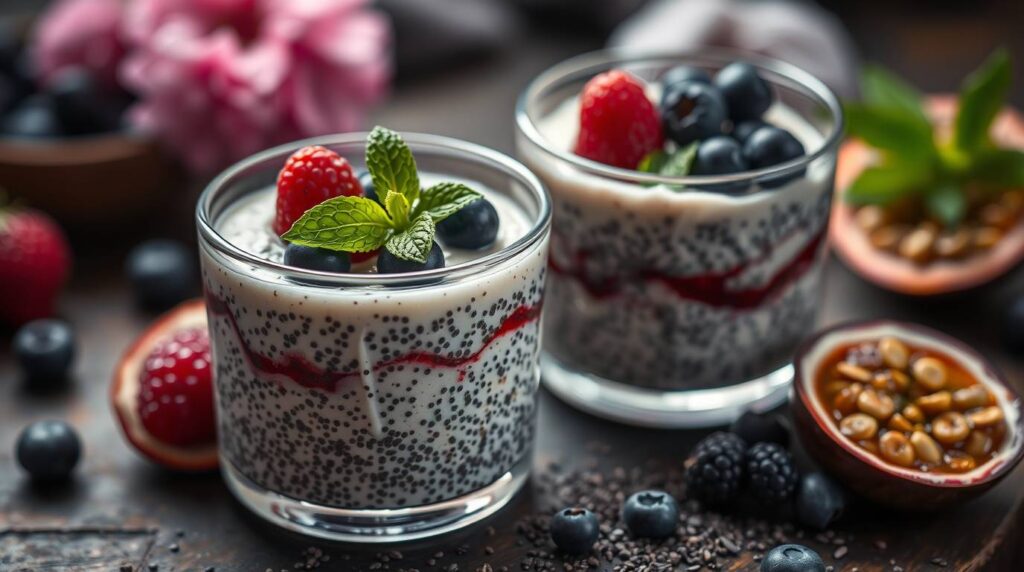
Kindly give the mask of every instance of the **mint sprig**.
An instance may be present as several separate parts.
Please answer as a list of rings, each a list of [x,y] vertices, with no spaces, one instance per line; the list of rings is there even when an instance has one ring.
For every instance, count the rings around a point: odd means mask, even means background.
[[[971,187],[999,191],[1024,184],[1024,152],[997,147],[989,135],[993,121],[1005,103],[1011,80],[1011,62],[1006,50],[998,50],[975,72],[966,78],[961,89],[952,137],[947,141],[939,141],[925,111],[922,97],[914,88],[891,73],[876,67],[866,67],[862,80],[863,101],[844,105],[848,134],[858,138],[881,152],[881,163],[864,170],[845,193],[846,200],[853,204],[886,204],[908,198],[919,199],[928,213],[952,228],[961,222],[967,211],[966,188]]]
[[[366,164],[382,203],[363,197],[340,196],[327,200],[306,211],[281,238],[285,241],[300,245],[349,252],[366,252],[384,247],[397,258],[424,263],[433,245],[436,224],[483,196],[462,183],[442,182],[421,191],[415,160],[408,146],[396,132],[377,125],[367,138]]]
[[[637,168],[638,171],[666,176],[679,177],[689,175],[696,156],[698,144],[695,142],[666,154],[662,149],[653,151],[642,158]],[[681,190],[683,186],[672,186],[676,190]]]

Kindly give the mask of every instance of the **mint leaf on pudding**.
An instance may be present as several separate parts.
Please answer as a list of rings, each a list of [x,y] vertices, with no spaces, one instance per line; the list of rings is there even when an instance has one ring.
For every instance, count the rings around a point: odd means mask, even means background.
[[[414,212],[414,217],[424,214],[429,214],[434,223],[440,222],[472,202],[482,198],[481,194],[473,190],[464,184],[453,182],[442,182],[423,190]]]
[[[409,226],[410,220],[409,221],[410,203],[403,194],[388,189],[384,202],[384,205],[394,224],[394,228],[399,229],[403,229]]]
[[[694,142],[669,154],[664,163],[659,170],[659,174],[666,176],[679,177],[688,175],[690,172],[697,153],[698,144]]]
[[[361,197],[341,196],[325,201],[305,212],[282,237],[284,241],[300,245],[349,252],[367,252],[378,248],[385,243],[393,227],[393,222],[382,206],[375,201]]]
[[[379,197],[386,196],[388,190],[403,194],[410,204],[415,202],[420,192],[420,185],[415,161],[410,149],[398,133],[377,125],[368,136],[366,155],[366,163]]]
[[[387,240],[385,247],[390,253],[399,258],[424,263],[432,247],[435,231],[434,221],[429,214],[424,213],[415,218],[407,229],[394,234]]]
[[[981,68],[966,78],[960,93],[959,107],[954,128],[954,146],[961,151],[969,153],[980,148],[989,142],[989,130],[996,116],[1002,107],[1009,89],[1012,78],[1012,71],[1009,56],[1003,48],[991,55]]]
[[[662,167],[664,166],[668,159],[668,154],[659,149],[645,155],[641,160],[637,167],[637,171],[648,173],[660,173]]]

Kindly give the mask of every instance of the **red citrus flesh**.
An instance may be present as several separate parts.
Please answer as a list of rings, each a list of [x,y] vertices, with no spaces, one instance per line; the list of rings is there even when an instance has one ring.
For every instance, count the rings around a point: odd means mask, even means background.
[[[140,389],[140,378],[146,359],[157,345],[182,330],[208,327],[204,301],[198,299],[183,303],[162,316],[131,345],[120,360],[113,377],[110,396],[113,407],[125,437],[140,453],[155,462],[168,468],[184,471],[202,471],[215,469],[218,464],[217,441],[186,446],[178,446],[160,441],[146,430],[138,412],[138,404]]]
[[[862,171],[876,160],[876,153],[860,140],[847,140],[840,149],[836,175],[836,195],[831,217],[830,238],[837,255],[853,270],[866,279],[888,290],[916,296],[927,296],[967,290],[987,283],[1006,273],[1024,258],[1024,223],[1018,221],[995,246],[983,253],[976,254],[962,261],[937,261],[923,266],[875,248],[854,221],[855,209],[843,200],[844,192]],[[992,136],[1002,147],[1024,148],[1024,118],[1014,110],[1004,109],[997,118],[991,132]],[[926,105],[940,135],[951,129],[956,110],[956,98],[946,96],[929,98]]]

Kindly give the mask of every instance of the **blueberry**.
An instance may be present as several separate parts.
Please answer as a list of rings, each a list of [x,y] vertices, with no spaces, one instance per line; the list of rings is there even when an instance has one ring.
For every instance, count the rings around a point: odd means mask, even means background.
[[[286,265],[305,269],[325,272],[344,273],[350,271],[350,257],[348,253],[319,248],[304,246],[296,244],[289,244],[285,249],[283,261]]]
[[[661,108],[661,120],[666,136],[682,146],[720,133],[727,114],[725,102],[716,89],[706,84],[693,82],[676,83],[668,89],[663,98]]]
[[[830,525],[841,517],[845,509],[846,497],[844,490],[830,478],[822,473],[817,472],[804,475],[801,480],[797,491],[796,502],[796,512],[798,520],[803,525],[821,530],[825,530]]]
[[[747,120],[739,123],[734,126],[731,134],[733,138],[740,142],[741,144],[745,142],[753,132],[768,125],[768,124],[760,120]]]
[[[21,433],[16,444],[16,456],[19,463],[29,474],[34,479],[41,481],[53,481],[66,479],[75,467],[81,455],[81,445],[76,430],[63,421],[45,420],[30,424]]]
[[[1011,351],[1024,351],[1024,296],[1021,296],[1012,302],[1002,320],[1002,335],[1004,343]]]
[[[803,156],[805,152],[803,145],[794,136],[784,129],[772,126],[765,126],[755,131],[748,137],[743,146],[743,156],[751,169],[759,169],[779,164]],[[774,188],[801,176],[804,170],[798,172],[764,179],[760,181],[761,186],[767,188]]]
[[[493,244],[497,236],[499,225],[499,219],[497,211],[489,201],[481,198],[470,203],[458,211],[437,224],[437,232],[442,241],[449,247],[467,249],[482,249]]]
[[[358,180],[363,189],[365,197],[375,201],[380,202],[376,189],[373,183],[372,177],[368,171],[361,171],[358,176]]]
[[[578,555],[586,554],[590,552],[599,535],[599,526],[597,516],[588,509],[576,507],[570,507],[557,512],[552,518],[550,524],[550,534],[554,542],[559,549],[569,554]]]
[[[435,241],[428,255],[425,263],[422,263],[401,259],[390,253],[386,248],[381,250],[377,262],[377,268],[379,273],[384,274],[395,274],[406,273],[443,268],[445,264],[444,256],[439,245]]]
[[[71,326],[63,321],[51,319],[42,319],[30,322],[19,329],[13,340],[13,351],[22,370],[29,380],[35,382],[45,382],[64,380],[75,355],[75,338]]]
[[[767,553],[761,563],[760,572],[825,572],[825,566],[820,556],[814,551],[804,546],[793,544],[778,545]]]
[[[635,537],[652,538],[664,538],[673,534],[676,528],[678,517],[678,506],[674,498],[666,492],[650,490],[636,493],[630,496],[626,501],[622,510],[622,518],[628,528]]]
[[[53,138],[64,135],[52,101],[49,97],[38,94],[26,99],[14,107],[0,122],[0,133],[16,137],[33,138]]]
[[[781,421],[778,415],[755,412],[751,410],[747,410],[731,424],[730,431],[738,435],[748,444],[754,444],[760,442],[769,442],[778,444],[784,447],[788,446],[789,440],[789,433]]]
[[[748,63],[738,61],[730,64],[720,70],[713,80],[713,85],[718,88],[727,105],[730,118],[737,123],[744,120],[757,119],[772,105],[773,95],[771,88],[759,75],[756,69]]]
[[[185,245],[173,240],[157,239],[144,242],[138,245],[129,253],[126,264],[126,273],[132,285],[137,300],[143,308],[159,311],[167,309],[192,296],[197,291],[197,278],[192,252]]]
[[[747,167],[739,143],[730,137],[719,135],[705,140],[700,143],[692,168],[692,173],[696,175],[716,175],[736,173],[744,171]]]
[[[660,80],[663,88],[662,99],[672,86],[685,82],[695,82],[710,85],[712,80],[710,75],[704,70],[692,66],[684,65],[679,65],[667,70],[661,75]]]
[[[62,70],[50,83],[47,90],[54,102],[56,112],[64,130],[71,134],[91,134],[112,131],[118,128],[120,120],[120,113],[111,96],[102,89],[91,73],[82,68],[75,67]]]

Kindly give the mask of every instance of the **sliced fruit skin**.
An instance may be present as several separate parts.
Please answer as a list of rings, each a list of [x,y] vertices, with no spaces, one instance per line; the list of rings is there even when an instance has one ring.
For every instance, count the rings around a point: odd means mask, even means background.
[[[990,251],[962,260],[937,262],[922,266],[877,249],[869,243],[867,235],[856,225],[854,208],[843,200],[843,194],[860,172],[871,164],[875,156],[872,149],[859,140],[849,140],[840,147],[836,176],[836,194],[830,222],[830,242],[839,258],[849,267],[865,279],[887,290],[913,296],[931,296],[963,291],[984,285],[1006,273],[1024,258],[1024,224],[1018,221]],[[993,139],[1006,147],[1024,149],[1024,118],[1015,110],[1006,107],[997,117],[991,132]],[[956,110],[956,99],[952,96],[935,96],[927,99],[927,110],[939,134],[949,133]]]
[[[125,438],[138,452],[154,462],[172,470],[191,472],[214,470],[218,465],[217,441],[191,446],[178,446],[162,442],[148,432],[139,415],[137,406],[140,390],[140,379],[145,361],[159,343],[178,331],[185,329],[206,327],[206,309],[202,299],[186,301],[162,316],[143,333],[125,352],[114,372],[110,393],[111,403]]]

